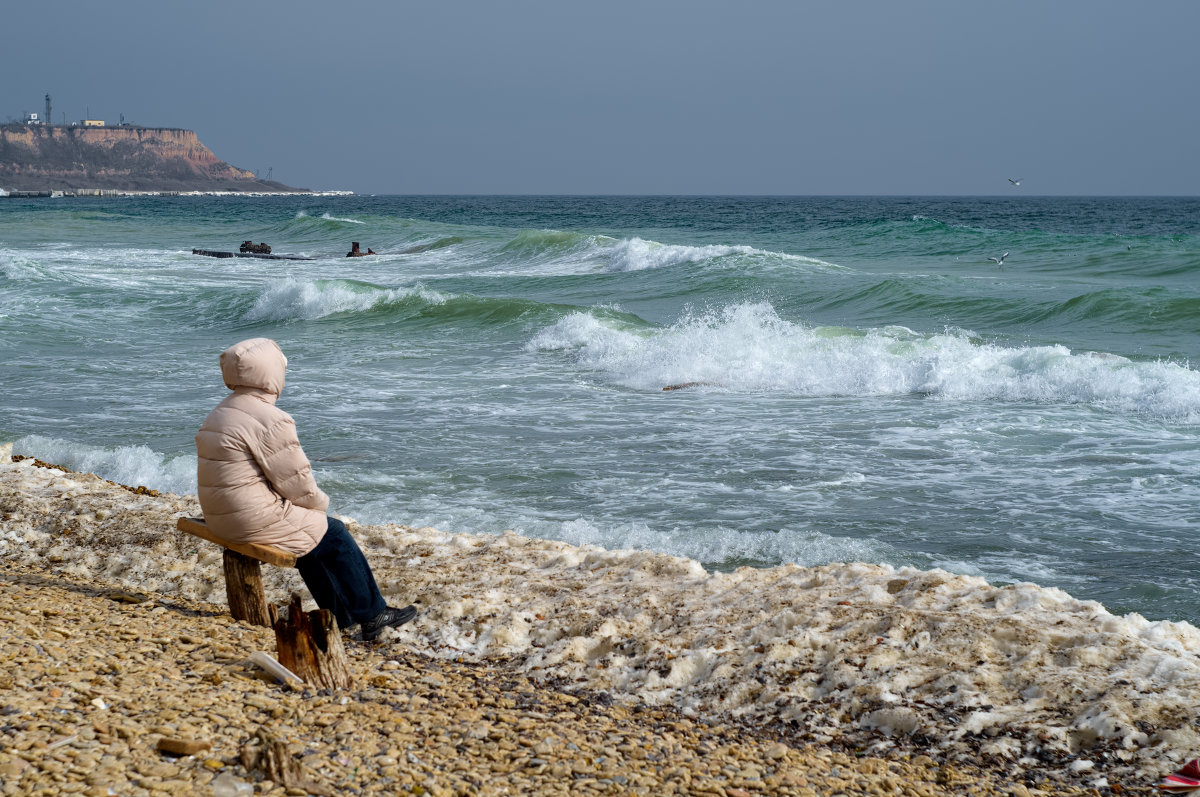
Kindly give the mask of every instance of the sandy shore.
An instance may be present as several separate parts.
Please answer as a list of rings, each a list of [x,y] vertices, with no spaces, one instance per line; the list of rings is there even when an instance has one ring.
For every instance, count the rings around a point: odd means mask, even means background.
[[[1191,626],[1114,617],[1097,605],[1028,585],[996,589],[975,578],[861,565],[708,573],[692,561],[653,554],[604,551],[502,534],[484,538],[399,526],[352,526],[390,599],[418,603],[420,619],[374,645],[347,642],[356,687],[333,695],[276,685],[247,660],[252,651],[275,652],[272,631],[232,622],[225,611],[218,549],[174,531],[175,517],[199,513],[193,498],[130,488],[23,460],[0,469],[0,794],[207,792],[218,773],[254,783],[258,793],[611,794],[1072,794],[1151,793],[1153,782],[1186,760],[1194,743],[1197,632]],[[250,742],[264,735],[283,743],[300,764],[306,788],[264,782]],[[280,603],[302,586],[294,572],[267,568],[268,597]],[[163,737],[208,745],[188,757],[158,751]]]

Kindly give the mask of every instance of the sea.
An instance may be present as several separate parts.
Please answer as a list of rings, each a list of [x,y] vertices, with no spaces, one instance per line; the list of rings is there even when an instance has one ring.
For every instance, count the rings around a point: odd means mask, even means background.
[[[998,197],[155,196],[0,199],[0,441],[14,441],[14,451],[127,484],[184,494],[195,493],[194,432],[224,394],[217,355],[242,338],[277,339],[290,361],[280,406],[292,415],[332,512],[358,520],[481,534],[501,533],[689,557],[712,571],[861,561],[978,576],[998,585],[1029,582],[1102,603],[1111,612],[1200,624],[1200,198],[1042,198],[1015,194]],[[192,249],[236,251],[246,239],[307,260],[204,257]],[[379,254],[347,259],[353,241]]]

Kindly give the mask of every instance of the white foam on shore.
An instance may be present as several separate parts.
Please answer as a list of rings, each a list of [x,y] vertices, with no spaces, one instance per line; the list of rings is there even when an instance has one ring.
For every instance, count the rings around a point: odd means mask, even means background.
[[[788,728],[800,739],[842,740],[875,750],[919,739],[922,750],[948,759],[985,757],[1014,769],[1065,769],[1078,759],[1095,762],[1089,776],[1154,779],[1200,747],[1194,695],[1200,687],[1200,630],[1186,623],[1151,622],[1138,615],[1114,616],[1098,604],[1029,583],[997,588],[976,577],[858,563],[709,572],[692,559],[526,538],[514,534],[466,535],[394,525],[352,525],[390,602],[418,601],[421,616],[386,639],[440,657],[501,658],[532,674],[578,689],[607,691],[617,700],[673,705],[687,712]],[[174,531],[175,516],[199,512],[193,497],[139,495],[90,475],[37,468],[29,461],[0,465],[0,559],[172,595],[223,603],[219,548]],[[303,585],[294,571],[266,568],[268,597],[279,602]]]

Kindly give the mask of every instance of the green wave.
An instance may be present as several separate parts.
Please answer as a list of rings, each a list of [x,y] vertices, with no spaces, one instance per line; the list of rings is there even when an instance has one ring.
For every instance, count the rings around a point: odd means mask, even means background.
[[[921,317],[944,320],[955,325],[1004,327],[1027,329],[1045,326],[1077,325],[1094,328],[1106,327],[1145,331],[1192,333],[1200,313],[1200,297],[1163,287],[1135,289],[1110,288],[1085,292],[1063,299],[1039,292],[996,294],[965,290],[962,281],[946,278],[915,279],[890,276],[846,291],[832,291],[824,296],[808,295],[799,306],[811,312],[840,313],[883,322],[899,318]]]
[[[538,326],[552,322],[568,314],[583,309],[575,305],[547,303],[515,297],[489,297],[469,295],[458,295],[436,303],[425,302],[410,313],[398,307],[397,318],[403,315],[403,322],[407,325],[434,328],[442,326],[463,326],[492,327],[518,324]]]
[[[232,323],[240,326],[266,324],[335,323],[348,328],[390,326],[394,325],[424,328],[454,327],[456,331],[465,328],[491,328],[516,325],[523,328],[550,323],[568,314],[583,311],[641,326],[647,324],[635,315],[605,308],[589,308],[567,303],[546,302],[517,296],[486,296],[468,293],[448,294],[421,286],[387,287],[357,280],[336,279],[332,280],[291,281],[268,285],[255,295],[209,290],[197,298],[201,313],[218,325]]]
[[[1056,232],[1038,228],[1010,229],[995,226],[995,218],[989,221],[990,226],[945,222],[935,218],[916,215],[907,220],[885,219],[858,220],[836,227],[837,244],[841,251],[874,258],[901,255],[917,259],[953,257],[971,259],[986,267],[987,258],[1008,251],[1013,252],[1007,268],[1044,273],[1068,273],[1080,276],[1102,276],[1125,275],[1142,278],[1193,275],[1200,271],[1200,236],[1172,234],[1154,235],[1131,235],[1114,232]]]
[[[521,230],[499,249],[500,255],[517,260],[541,260],[548,256],[560,255],[585,247],[591,246],[596,239],[596,236],[579,232],[551,230]]]
[[[1200,315],[1200,297],[1175,295],[1170,291],[1161,287],[1134,292],[1112,289],[1092,292],[1075,297],[1062,304],[1057,315],[1080,321],[1102,321],[1108,323],[1120,323],[1138,331],[1151,331],[1165,327],[1187,326],[1193,330]]]

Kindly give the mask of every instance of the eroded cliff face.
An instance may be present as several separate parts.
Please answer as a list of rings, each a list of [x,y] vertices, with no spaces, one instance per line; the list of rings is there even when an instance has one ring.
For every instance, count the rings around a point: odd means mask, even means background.
[[[0,188],[15,190],[103,189],[141,191],[299,191],[279,183],[257,180],[252,172],[235,167],[221,160],[198,140],[194,131],[179,129],[131,127],[95,128],[0,125]]]

